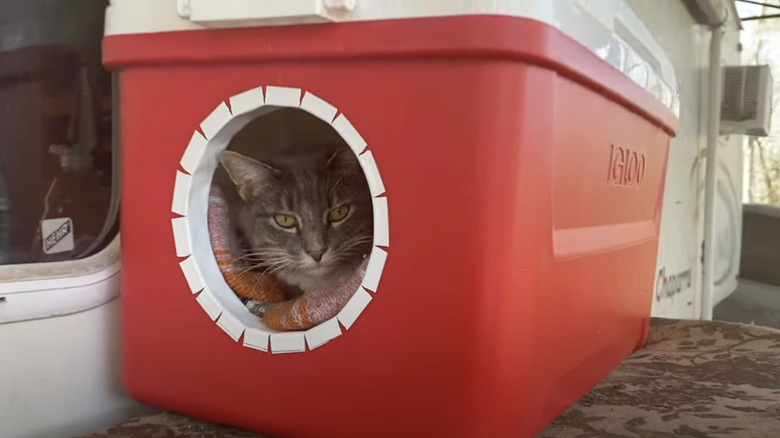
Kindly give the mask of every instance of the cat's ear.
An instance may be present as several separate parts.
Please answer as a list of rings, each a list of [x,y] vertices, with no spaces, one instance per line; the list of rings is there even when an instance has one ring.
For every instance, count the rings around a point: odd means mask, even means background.
[[[331,169],[342,172],[355,173],[359,173],[362,171],[358,160],[356,156],[349,147],[341,147],[334,152],[328,159],[328,168]]]
[[[237,188],[237,191],[241,198],[248,202],[256,199],[273,179],[280,173],[277,170],[270,166],[238,153],[231,151],[223,151],[218,158],[220,162]]]

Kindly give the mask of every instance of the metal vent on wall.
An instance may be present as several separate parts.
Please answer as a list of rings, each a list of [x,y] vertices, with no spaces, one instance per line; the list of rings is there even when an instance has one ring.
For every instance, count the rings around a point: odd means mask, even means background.
[[[724,67],[723,82],[723,93],[721,105],[721,134],[742,134],[754,136],[769,136],[772,108],[772,95],[773,81],[769,66],[765,65],[755,66],[734,66]]]

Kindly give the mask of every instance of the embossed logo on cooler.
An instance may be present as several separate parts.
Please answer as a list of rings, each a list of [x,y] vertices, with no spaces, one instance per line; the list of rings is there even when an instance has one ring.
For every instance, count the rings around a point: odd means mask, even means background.
[[[612,185],[623,187],[638,187],[642,184],[645,172],[646,164],[646,159],[644,154],[627,148],[610,145],[610,158],[608,170],[608,183]]]

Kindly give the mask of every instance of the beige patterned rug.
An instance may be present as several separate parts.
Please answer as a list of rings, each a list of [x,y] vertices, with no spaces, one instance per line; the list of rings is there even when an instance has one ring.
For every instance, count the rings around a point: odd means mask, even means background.
[[[748,438],[780,438],[780,330],[727,323],[654,319],[647,347],[636,352],[596,388],[565,413],[537,438],[718,438],[725,437]],[[131,420],[81,438],[261,438],[257,435],[206,423],[169,413],[162,412]]]

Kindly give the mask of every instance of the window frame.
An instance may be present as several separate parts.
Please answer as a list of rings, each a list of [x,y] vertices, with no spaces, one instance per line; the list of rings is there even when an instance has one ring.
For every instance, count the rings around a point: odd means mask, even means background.
[[[120,138],[121,128],[119,76],[112,72],[112,177],[111,198],[103,228],[93,244],[76,259],[63,261],[0,265],[0,325],[4,324],[78,313],[100,306],[118,297],[120,292],[119,277],[121,270],[121,234],[116,226],[119,222],[119,213],[121,202],[121,143]],[[80,257],[102,245],[102,249],[87,257]],[[115,236],[109,236],[115,230]]]

